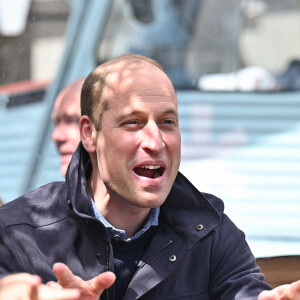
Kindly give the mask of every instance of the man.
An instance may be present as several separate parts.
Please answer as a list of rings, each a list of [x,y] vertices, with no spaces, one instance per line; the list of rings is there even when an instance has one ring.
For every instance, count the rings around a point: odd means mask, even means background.
[[[177,98],[171,81],[156,62],[140,55],[126,55],[99,66],[88,76],[82,88],[80,130],[81,142],[73,156],[66,177],[66,183],[52,183],[36,190],[0,208],[0,274],[4,277],[0,282],[0,295],[20,296],[12,299],[54,299],[58,300],[71,299],[92,300],[107,299],[255,299],[264,290],[258,299],[300,299],[300,281],[268,292],[270,287],[265,283],[241,231],[223,214],[223,202],[214,196],[198,192],[183,175],[178,172],[180,160],[180,134],[178,121]],[[48,285],[41,284],[40,277]],[[17,272],[22,274],[9,275]]]
[[[60,155],[61,169],[60,170],[62,175],[65,176],[69,163],[71,159],[72,155],[76,149],[80,140],[80,135],[78,126],[81,114],[80,109],[80,94],[84,79],[77,79],[76,81],[72,82],[65,87],[58,95],[56,99],[52,114],[52,119],[55,127],[52,133],[51,138],[55,143],[58,151]]]

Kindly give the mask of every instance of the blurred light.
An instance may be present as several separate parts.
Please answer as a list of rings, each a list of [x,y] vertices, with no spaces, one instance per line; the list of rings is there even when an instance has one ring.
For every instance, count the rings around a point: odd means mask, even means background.
[[[27,20],[27,18],[30,6],[31,0],[0,0],[0,34],[6,36],[17,36],[21,34],[25,31]]]

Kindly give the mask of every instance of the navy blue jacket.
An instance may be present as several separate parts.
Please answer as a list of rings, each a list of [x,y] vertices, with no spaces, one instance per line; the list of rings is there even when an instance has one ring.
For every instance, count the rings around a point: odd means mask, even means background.
[[[197,300],[206,299],[256,299],[260,291],[271,288],[263,282],[263,277],[247,244],[244,235],[223,212],[223,202],[213,195],[201,193],[179,172],[170,194],[161,208],[158,229],[143,257],[123,299],[127,300],[134,299],[152,300],[163,299]],[[85,280],[90,279],[107,270],[113,271],[113,254],[109,234],[101,222],[89,215],[89,202],[87,194],[86,174],[91,169],[88,154],[80,144],[71,161],[65,182],[54,182],[41,187],[5,205],[0,208],[0,276],[14,272],[27,272],[40,275],[45,282],[56,279],[52,271],[52,265],[56,262],[62,262],[68,265],[73,272]],[[113,300],[113,287],[105,291],[107,299]]]

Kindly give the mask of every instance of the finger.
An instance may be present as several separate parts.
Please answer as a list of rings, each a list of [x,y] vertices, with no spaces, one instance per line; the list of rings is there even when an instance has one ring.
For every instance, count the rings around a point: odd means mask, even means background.
[[[19,274],[10,275],[3,277],[0,281],[0,288],[4,285],[10,284],[18,282],[22,282],[27,283],[31,285],[37,285],[41,283],[41,279],[40,277],[36,275],[32,275],[27,273],[17,273]]]
[[[258,300],[271,300],[275,299],[273,297],[274,295],[273,291],[264,291],[260,293],[257,299]]]
[[[46,285],[49,287],[53,288],[62,289],[62,287],[59,283],[52,281],[48,281]]]
[[[298,297],[297,299],[299,298],[300,300],[300,280],[297,281],[292,283],[291,285],[291,289],[292,293],[293,293]]]
[[[286,285],[279,286],[270,291],[264,291],[259,295],[258,300],[279,300],[283,299],[290,300],[300,300],[300,281],[297,281],[291,284],[284,284]]]
[[[55,263],[53,266],[53,271],[55,274],[58,280],[58,283],[63,287],[78,287],[78,283],[77,285],[74,283],[77,283],[79,278],[72,273],[68,266],[62,263]]]
[[[286,284],[277,287],[269,291],[265,291],[260,294],[258,298],[258,300],[278,300],[287,299],[285,300],[291,299],[287,297],[287,296],[290,291],[290,284]],[[292,299],[295,300],[297,299]]]
[[[29,293],[30,294],[30,298],[28,299],[33,300],[38,300],[38,285],[32,285]]]
[[[32,300],[38,300],[37,290],[38,292],[38,287],[41,283],[41,279],[37,276],[24,273],[21,274],[16,274],[7,276],[1,279],[0,284],[0,299],[11,300],[19,300],[23,299]]]
[[[91,291],[95,294],[99,294],[100,295],[103,291],[104,290],[110,287],[115,281],[116,277],[114,273],[110,272],[104,272],[89,281],[88,282],[90,286]]]
[[[38,300],[79,300],[81,294],[79,290],[75,289],[62,289],[52,288],[46,285],[40,285],[38,289]]]

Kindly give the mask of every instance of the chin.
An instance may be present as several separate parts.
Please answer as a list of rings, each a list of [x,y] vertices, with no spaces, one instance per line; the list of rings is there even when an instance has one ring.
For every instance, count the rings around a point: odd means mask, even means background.
[[[164,202],[166,200],[167,196],[163,197],[165,196],[150,195],[146,195],[148,196],[145,196],[138,199],[142,199],[144,200],[140,201],[137,202],[141,204],[141,207],[148,208],[155,208],[161,206]]]

